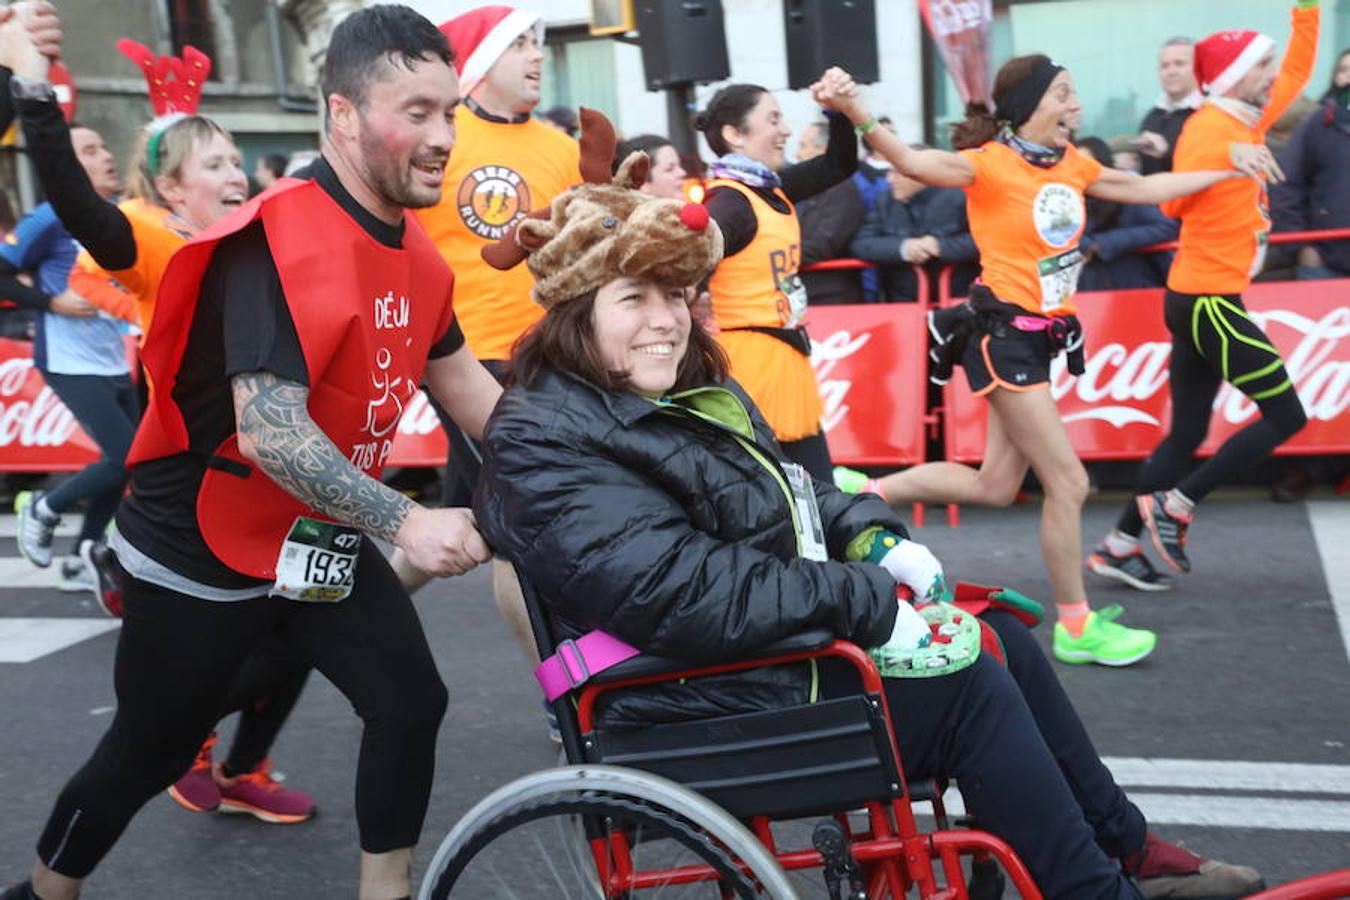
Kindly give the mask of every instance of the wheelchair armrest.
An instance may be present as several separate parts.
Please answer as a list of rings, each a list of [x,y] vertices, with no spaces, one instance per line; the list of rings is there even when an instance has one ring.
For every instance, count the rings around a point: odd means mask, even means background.
[[[643,677],[698,669],[699,665],[688,660],[679,660],[654,655],[640,654],[595,675],[592,679],[592,683],[609,683]],[[747,653],[744,660],[768,659],[789,654],[824,649],[834,640],[834,634],[826,628],[815,628],[795,634]]]

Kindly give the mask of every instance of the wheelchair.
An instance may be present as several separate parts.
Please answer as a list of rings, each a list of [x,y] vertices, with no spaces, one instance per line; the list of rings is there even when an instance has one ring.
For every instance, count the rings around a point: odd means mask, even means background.
[[[914,889],[921,900],[998,900],[1008,882],[1024,900],[1042,897],[1023,863],[1002,839],[972,827],[952,827],[941,802],[945,782],[907,783],[880,675],[867,652],[821,629],[795,635],[733,663],[703,666],[642,654],[592,675],[580,664],[568,666],[572,690],[553,701],[567,765],[527,775],[491,793],[468,812],[441,843],[420,886],[419,900],[454,898],[719,898],[899,900]],[[856,670],[860,687],[857,694],[766,711],[654,724],[637,731],[607,730],[596,725],[597,702],[606,694],[631,687],[827,658],[841,661]],[[1267,900],[1319,900],[1350,896],[1350,869],[1279,887],[1258,896]],[[545,659],[568,642],[558,640],[541,599],[522,574],[520,584],[537,646]],[[911,803],[931,802],[936,828],[921,831]]]
[[[568,767],[527,776],[495,792],[466,814],[437,850],[419,897],[541,897],[634,898],[645,897],[898,898],[915,886],[921,899],[962,900],[973,893],[961,860],[969,859],[977,876],[976,900],[994,900],[1002,890],[1001,868],[1023,899],[1041,897],[1025,867],[1005,841],[983,831],[949,827],[939,785],[906,783],[879,672],[866,652],[822,629],[801,633],[732,663],[704,666],[647,655],[636,656],[580,682],[553,703]],[[793,707],[652,725],[637,731],[608,731],[596,725],[596,703],[602,696],[624,688],[789,663],[837,658],[858,672],[858,694]],[[537,592],[517,570],[535,640],[544,659],[558,650],[560,643]],[[910,802],[931,801],[938,828],[921,832]]]

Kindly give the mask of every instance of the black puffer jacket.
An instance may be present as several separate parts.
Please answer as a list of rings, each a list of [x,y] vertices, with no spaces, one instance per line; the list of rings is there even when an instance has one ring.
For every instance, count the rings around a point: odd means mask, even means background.
[[[546,370],[531,387],[514,386],[504,394],[488,424],[475,511],[480,529],[497,552],[521,567],[564,629],[582,633],[597,627],[649,653],[696,662],[725,661],[805,629],[822,626],[867,647],[887,639],[896,614],[895,581],[881,568],[867,563],[815,562],[799,558],[788,498],[774,473],[748,450],[732,429],[707,421],[684,405],[659,406],[630,392],[607,392],[569,374]],[[762,707],[776,690],[784,701],[804,693],[806,675],[796,666],[790,672],[741,674],[645,691],[619,718],[652,721]],[[831,485],[815,484],[830,559],[842,559],[849,541],[874,524],[905,535],[903,523],[877,497],[843,495]],[[713,402],[739,399],[740,414],[765,459],[779,454],[772,433],[744,393],[734,386],[728,391],[710,388],[699,393]]]

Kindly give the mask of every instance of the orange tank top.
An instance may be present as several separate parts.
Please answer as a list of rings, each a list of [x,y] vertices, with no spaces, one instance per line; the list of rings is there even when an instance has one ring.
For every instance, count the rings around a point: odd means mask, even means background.
[[[999,299],[1041,315],[1068,315],[1074,312],[1072,300],[1084,260],[1078,245],[1086,221],[1084,190],[1100,176],[1103,166],[1070,145],[1060,161],[1047,169],[1032,165],[1006,145],[993,141],[961,152],[977,170],[973,184],[965,188],[970,229],[980,253],[981,280]]]
[[[721,329],[752,327],[794,328],[804,325],[806,317],[806,293],[799,275],[801,240],[800,224],[793,206],[779,188],[774,192],[788,207],[789,213],[780,213],[749,187],[733,180],[717,179],[708,184],[708,194],[717,189],[733,189],[747,198],[755,215],[757,226],[755,238],[736,254],[724,258],[716,268],[709,282],[715,325]]]

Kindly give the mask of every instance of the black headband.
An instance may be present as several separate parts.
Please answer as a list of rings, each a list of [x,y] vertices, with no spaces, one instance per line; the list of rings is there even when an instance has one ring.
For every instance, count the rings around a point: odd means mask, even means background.
[[[995,118],[1001,122],[1007,122],[1014,132],[1031,117],[1053,80],[1064,68],[1046,57],[1040,57],[1029,74],[1013,85],[996,101]]]

